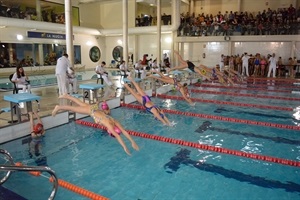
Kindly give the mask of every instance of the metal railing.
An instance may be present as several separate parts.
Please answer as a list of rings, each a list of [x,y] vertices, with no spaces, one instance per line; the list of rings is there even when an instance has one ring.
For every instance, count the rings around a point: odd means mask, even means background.
[[[9,152],[3,149],[0,149],[0,154],[2,154],[6,156],[10,165],[6,165],[0,164],[0,171],[7,171],[6,175],[0,180],[0,184],[2,184],[7,181],[12,172],[19,171],[26,171],[31,172],[35,171],[44,172],[48,172],[53,180],[53,187],[50,195],[48,199],[49,200],[53,200],[57,192],[58,186],[58,180],[55,173],[50,167],[44,166],[17,166],[15,165],[12,157]]]

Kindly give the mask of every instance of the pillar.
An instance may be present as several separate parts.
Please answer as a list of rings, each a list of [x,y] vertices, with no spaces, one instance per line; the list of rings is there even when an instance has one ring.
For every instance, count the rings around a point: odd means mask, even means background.
[[[65,0],[65,18],[66,36],[66,42],[67,52],[65,52],[69,55],[69,59],[72,67],[74,64],[74,55],[73,38],[73,33],[72,16],[72,7],[71,0]]]

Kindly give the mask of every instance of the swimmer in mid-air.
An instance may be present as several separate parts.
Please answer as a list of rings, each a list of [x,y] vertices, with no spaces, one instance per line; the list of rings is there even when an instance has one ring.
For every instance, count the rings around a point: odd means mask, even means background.
[[[210,80],[210,77],[206,75],[206,74],[205,70],[201,69],[202,65],[198,66],[199,67],[195,66],[195,64],[188,60],[184,60],[180,54],[176,51],[173,52],[177,55],[177,56],[179,60],[180,64],[179,66],[174,67],[168,70],[170,71],[167,72],[170,72],[174,70],[183,70],[188,68],[191,71],[195,73],[197,73],[208,80]]]
[[[86,103],[85,103],[78,99],[69,95],[62,95],[58,98],[63,99],[67,99],[79,105],[78,106],[60,105],[56,105],[52,113],[53,118],[57,113],[58,111],[62,110],[66,111],[70,111],[82,114],[89,115],[94,119],[95,123],[105,126],[107,129],[108,133],[115,137],[120,144],[128,155],[131,155],[130,152],[124,142],[120,135],[120,133],[124,133],[122,134],[130,141],[132,146],[135,150],[139,150],[138,146],[128,133],[119,122],[110,116],[104,113],[102,110],[98,109],[99,105],[90,105]]]
[[[194,106],[196,104],[191,100],[190,96],[191,96],[188,89],[187,84],[188,83],[184,83],[183,86],[176,78],[172,78],[168,76],[166,76],[160,72],[158,72],[154,71],[160,76],[150,75],[149,77],[162,81],[166,83],[168,83],[174,85],[175,89],[181,93],[183,97],[189,104]]]
[[[154,104],[151,100],[150,98],[139,86],[131,77],[128,77],[128,78],[135,87],[137,91],[137,92],[132,89],[129,85],[125,83],[124,86],[136,99],[139,103],[143,105],[147,112],[152,113],[155,117],[157,119],[161,121],[164,125],[171,126],[171,124],[166,116],[162,110],[156,106]]]

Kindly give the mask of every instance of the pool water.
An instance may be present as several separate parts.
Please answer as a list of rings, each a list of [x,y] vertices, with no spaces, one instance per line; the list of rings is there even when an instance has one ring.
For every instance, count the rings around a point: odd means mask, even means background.
[[[127,139],[124,140],[133,156],[128,156],[114,139],[107,135],[105,131],[72,122],[68,124],[47,130],[42,146],[42,155],[30,157],[27,138],[23,138],[0,145],[0,147],[9,151],[16,161],[28,165],[47,165],[55,171],[58,178],[114,200],[174,200],[223,199],[227,200],[238,199],[258,199],[291,200],[300,199],[300,190],[299,167],[295,167],[214,152],[138,137],[133,138],[140,147],[140,151],[134,151]],[[300,162],[300,138],[298,130],[292,130],[237,123],[171,114],[167,114],[168,119],[177,123],[172,127],[166,127],[154,119],[151,115],[140,110],[124,107],[112,109],[112,116],[122,123],[126,129],[135,131],[193,142],[226,148],[234,150],[293,160]],[[160,108],[212,115],[236,117],[235,118],[284,124],[297,126],[297,119],[292,118],[293,112],[268,109],[261,109],[203,103],[197,103],[194,107],[190,107],[185,101],[157,98],[151,98]],[[43,177],[34,177],[24,172],[15,172],[3,186],[28,199],[35,200],[48,198],[51,190],[51,185],[45,173]],[[74,193],[60,187],[57,194],[56,199],[62,200],[69,199],[79,200],[87,198]],[[243,101],[268,105],[273,102],[273,100],[236,97],[229,97],[233,101]],[[274,100],[279,106],[298,107],[297,102]],[[217,95],[201,94],[194,93],[192,98],[212,98]],[[224,99],[229,98],[221,95],[216,98]],[[169,91],[168,95],[180,95]],[[83,120],[93,122],[89,117]]]

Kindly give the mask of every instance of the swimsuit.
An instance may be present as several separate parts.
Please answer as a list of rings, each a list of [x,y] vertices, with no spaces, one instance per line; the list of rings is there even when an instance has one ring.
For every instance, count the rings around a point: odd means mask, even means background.
[[[90,116],[94,119],[95,123],[96,123],[100,124],[102,119],[98,117],[95,116],[95,110],[96,112],[99,108],[97,104],[93,104],[95,105],[91,105],[90,108]]]
[[[212,74],[213,78],[215,78],[216,80],[217,76],[215,68],[212,69]]]
[[[188,68],[189,69],[193,72],[195,72],[194,67],[195,69],[195,66],[192,62],[188,61],[187,60]]]
[[[145,103],[146,105],[146,103],[151,101],[151,99],[148,95],[143,95],[145,96],[142,96],[143,105],[146,109]]]
[[[143,105],[146,111],[153,114],[151,111],[153,107],[154,108],[155,108],[159,113],[162,118],[164,118],[164,114],[163,114],[160,112],[158,107],[154,105],[150,107],[146,107],[146,103],[151,101],[150,97],[148,95],[144,95],[143,97],[142,95]]]

